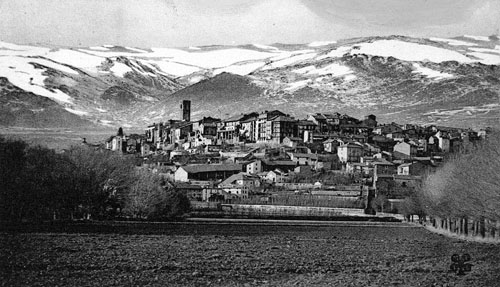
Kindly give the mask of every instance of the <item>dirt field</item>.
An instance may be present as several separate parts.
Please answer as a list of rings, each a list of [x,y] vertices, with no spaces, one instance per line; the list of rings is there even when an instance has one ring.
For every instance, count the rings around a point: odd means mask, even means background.
[[[0,228],[0,286],[6,286],[497,286],[500,281],[500,245],[483,244],[458,241],[401,223],[318,223],[314,226],[282,224],[263,224],[255,223],[168,223],[154,224],[134,223],[86,224],[67,226],[62,225],[37,227],[35,232]],[[470,254],[474,265],[471,272],[463,276],[448,272],[451,254],[466,252]]]

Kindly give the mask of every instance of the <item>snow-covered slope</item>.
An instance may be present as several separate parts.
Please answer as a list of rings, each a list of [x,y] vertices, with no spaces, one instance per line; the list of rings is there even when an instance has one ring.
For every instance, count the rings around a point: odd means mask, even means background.
[[[254,89],[249,104],[239,106],[249,108],[263,101],[269,106],[276,106],[299,115],[320,110],[351,109],[352,113],[360,115],[367,111],[426,122],[452,120],[459,115],[463,121],[483,119],[487,122],[499,108],[493,104],[499,90],[500,43],[497,38],[467,35],[450,39],[440,38],[418,39],[398,36],[361,38],[338,41],[321,41],[294,45],[272,44],[255,44],[240,46],[215,46],[180,48],[138,48],[109,45],[74,48],[53,48],[11,44],[0,42],[0,75],[10,84],[28,93],[49,99],[68,112],[98,124],[140,126],[176,115],[174,103],[170,95],[196,83],[201,83],[219,75],[218,84],[232,78],[227,73],[246,77],[246,81],[239,80],[235,82]],[[197,96],[193,95],[193,107],[203,106],[203,89],[197,89]],[[468,113],[448,113],[446,109],[460,111],[465,109]],[[14,96],[3,87],[3,97]],[[424,107],[429,103],[435,106],[432,112]],[[224,102],[218,102],[218,107],[231,106]],[[243,112],[231,108],[230,113]],[[243,91],[237,87],[231,91]]]

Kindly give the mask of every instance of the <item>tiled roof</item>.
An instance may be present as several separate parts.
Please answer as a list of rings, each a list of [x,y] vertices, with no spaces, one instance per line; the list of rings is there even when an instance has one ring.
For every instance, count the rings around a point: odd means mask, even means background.
[[[191,173],[211,172],[212,171],[241,171],[243,167],[239,164],[203,164],[201,165],[192,165],[182,166],[178,169],[184,169],[186,172]]]

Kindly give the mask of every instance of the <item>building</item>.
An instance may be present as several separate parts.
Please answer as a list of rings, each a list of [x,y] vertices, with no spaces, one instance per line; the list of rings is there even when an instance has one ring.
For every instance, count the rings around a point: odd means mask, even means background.
[[[285,115],[281,115],[268,119],[266,123],[266,136],[270,142],[279,143],[283,143],[283,141],[286,137],[291,138],[295,138],[297,135],[297,121],[293,118],[289,116]]]
[[[279,169],[275,169],[277,170],[269,171],[267,174],[265,178],[268,182],[273,183],[282,183],[286,182],[288,178],[288,174],[283,171]]]
[[[299,145],[303,143],[303,139],[298,137],[285,137],[283,140],[282,144],[289,147],[294,148],[295,148]]]
[[[235,194],[242,198],[248,198],[249,193],[254,191],[259,188],[261,183],[260,181],[260,177],[256,175],[251,175],[241,172],[231,176],[225,180],[221,182],[218,186],[227,192],[231,194]]]
[[[323,142],[324,150],[325,151],[331,153],[337,153],[337,150],[338,146],[344,145],[345,143],[343,140],[339,139],[335,139],[329,138],[331,139],[328,139]]]
[[[365,116],[364,120],[362,121],[362,125],[368,127],[373,128],[377,127],[377,123],[376,116],[372,114]]]
[[[435,165],[431,162],[433,161],[427,160],[429,161],[414,161],[410,163],[404,163],[398,166],[397,169],[397,175],[404,175],[419,176],[423,175],[427,171],[431,170],[435,168]]]
[[[262,172],[262,161],[260,160],[253,160],[253,161],[247,164],[246,166],[246,170],[248,174],[256,174]]]
[[[286,116],[285,114],[278,110],[273,110],[275,111],[265,111],[262,113],[258,115],[257,120],[255,126],[256,127],[255,132],[255,138],[257,142],[268,142],[272,140],[272,126],[270,122],[270,120],[279,116]]]
[[[257,122],[258,118],[258,114],[255,113],[255,115],[253,114],[249,116],[241,121],[241,127],[240,134],[243,139],[248,142],[256,142],[257,138],[256,137]]]
[[[396,144],[393,148],[393,154],[395,158],[403,159],[407,159],[412,158],[417,156],[418,147],[416,145],[409,142],[401,142]]]
[[[445,153],[450,152],[450,145],[451,147],[450,141],[450,137],[448,133],[447,132],[439,131],[435,134],[435,136],[438,140],[438,146],[440,151]]]
[[[181,120],[186,122],[190,122],[191,110],[191,101],[189,100],[183,100],[181,106],[180,105],[181,111]]]
[[[337,154],[339,158],[339,161],[343,163],[352,162],[360,162],[360,158],[364,155],[363,147],[359,145],[350,143],[339,146],[337,149]]]
[[[182,192],[184,194],[191,200],[198,201],[202,201],[203,199],[203,187],[196,185],[182,182],[178,182],[180,183],[175,184],[175,189]]]
[[[315,130],[316,128],[316,124],[313,122],[309,120],[299,120],[297,123],[297,137],[301,138],[303,140],[301,141],[306,141],[305,138],[305,133],[308,132],[308,134],[312,134]]]
[[[291,160],[291,161],[295,162],[295,164],[300,166],[303,165],[311,165],[317,160],[317,156],[316,154],[298,153],[293,153],[289,152],[291,153],[287,153]]]
[[[200,181],[223,180],[234,174],[241,172],[242,168],[240,164],[202,164],[198,165],[192,165],[182,166],[177,169],[174,176],[176,182],[188,182],[193,180]]]

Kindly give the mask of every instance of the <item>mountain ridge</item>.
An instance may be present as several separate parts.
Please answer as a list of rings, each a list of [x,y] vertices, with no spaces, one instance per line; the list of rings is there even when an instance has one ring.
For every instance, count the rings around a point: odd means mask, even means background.
[[[76,125],[142,127],[150,123],[178,117],[178,103],[184,99],[192,100],[193,118],[208,116],[226,117],[243,112],[276,109],[301,117],[313,112],[347,111],[357,118],[369,113],[377,114],[382,121],[398,121],[428,124],[433,123],[478,126],[498,123],[500,104],[500,43],[498,38],[490,37],[488,42],[467,37],[422,39],[403,36],[351,38],[334,42],[303,44],[289,44],[194,47],[183,49],[161,48],[141,49],[113,46],[68,49],[22,46],[0,42],[0,75],[5,83],[1,88],[2,95],[7,94],[6,84],[18,88],[16,92],[28,94],[23,99],[31,111],[43,108],[36,97],[48,98],[60,107],[55,114],[68,112],[83,120],[77,124],[72,120],[65,121],[69,128]],[[25,118],[16,122],[31,128],[37,125],[26,119],[31,113],[18,114],[15,110],[16,97],[3,97],[4,120],[0,120],[1,126],[12,126],[17,117]],[[43,122],[50,127],[50,119]],[[62,125],[55,120],[54,126]]]

